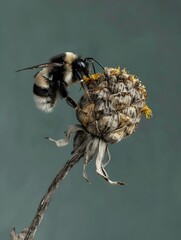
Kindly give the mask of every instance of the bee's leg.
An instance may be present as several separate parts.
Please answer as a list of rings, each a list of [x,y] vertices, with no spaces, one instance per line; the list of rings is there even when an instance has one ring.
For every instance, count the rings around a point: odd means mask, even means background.
[[[88,89],[86,84],[82,78],[81,80],[79,80],[82,87],[90,100],[92,101],[89,90]]]
[[[76,103],[75,102],[73,99],[68,96],[66,97],[65,98],[65,99],[69,106],[70,106],[79,111],[83,111],[82,110],[78,104]]]
[[[82,74],[78,71],[77,70],[76,75],[82,87],[87,95],[91,101],[92,101],[89,91],[85,82],[84,82]]]
[[[76,109],[78,106],[73,99],[68,96],[66,98],[65,96],[66,102],[67,100],[68,105]]]
[[[72,108],[76,109],[78,105],[77,104],[72,98],[68,96],[68,91],[67,93],[66,86],[67,88],[66,84],[63,83],[59,81],[58,83],[58,87],[60,95],[65,99],[69,106],[74,107]]]

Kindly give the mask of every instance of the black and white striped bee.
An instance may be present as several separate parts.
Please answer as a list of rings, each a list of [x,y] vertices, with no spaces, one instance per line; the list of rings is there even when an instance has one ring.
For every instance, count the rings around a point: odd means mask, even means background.
[[[95,73],[95,69],[93,61],[97,63],[102,69],[103,67],[93,58],[87,58],[83,59],[76,54],[71,52],[66,52],[61,54],[60,54],[51,58],[49,63],[40,64],[30,67],[18,70],[17,72],[30,69],[43,68],[34,76],[35,80],[33,88],[34,97],[37,108],[41,109],[43,111],[47,112],[51,112],[55,106],[57,101],[58,97],[61,97],[65,99],[69,105],[75,108],[77,107],[77,105],[72,98],[71,99],[68,95],[67,87],[75,82],[80,81],[81,85],[89,96],[89,93],[86,85],[83,79],[84,76],[89,77],[90,71],[90,62]]]

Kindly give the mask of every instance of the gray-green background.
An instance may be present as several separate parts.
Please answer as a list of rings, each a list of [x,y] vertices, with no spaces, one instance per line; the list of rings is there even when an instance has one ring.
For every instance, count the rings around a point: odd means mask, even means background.
[[[148,105],[153,109],[154,117],[150,120],[142,120],[136,133],[126,140],[114,145],[110,146],[112,160],[107,169],[111,178],[126,181],[129,185],[125,187],[112,187],[95,173],[95,167],[93,162],[88,170],[89,177],[92,183],[88,185],[82,177],[82,161],[72,170],[54,196],[48,210],[36,235],[36,240],[65,239],[91,240],[93,239],[154,240],[180,239],[181,213],[181,185],[180,102],[181,81],[179,72],[180,68],[181,19],[179,15],[181,11],[181,2],[174,0],[123,0],[111,1],[79,0],[75,1],[45,0],[17,1],[1,0],[0,25],[1,23],[0,54],[1,61],[0,110],[0,240],[9,239],[10,227],[15,226],[18,232],[30,224],[39,202],[51,181],[55,175],[69,157],[72,146],[59,149],[42,138],[46,136],[61,138],[68,124],[76,123],[74,111],[61,100],[52,114],[45,114],[36,109],[32,97],[32,88],[34,71],[15,73],[16,69],[47,61],[52,56],[65,51],[72,51],[82,55],[96,57],[104,66],[118,66],[125,67],[132,73],[138,75],[147,88],[148,94]],[[70,95],[77,100],[81,94],[78,85],[70,88]]]

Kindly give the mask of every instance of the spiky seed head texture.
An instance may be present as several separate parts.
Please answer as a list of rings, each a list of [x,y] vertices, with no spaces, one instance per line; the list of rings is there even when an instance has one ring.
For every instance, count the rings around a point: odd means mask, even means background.
[[[152,111],[148,107],[146,103],[147,93],[145,87],[141,82],[137,76],[129,74],[126,69],[120,70],[120,68],[105,68],[104,73],[100,74],[95,74],[90,77],[83,79],[86,81],[88,89],[90,93],[91,99],[85,94],[82,97],[79,102],[80,107],[77,111],[77,117],[80,122],[86,129],[90,133],[102,139],[108,143],[113,143],[118,142],[124,138],[134,133],[141,119],[143,112],[148,119],[152,115]]]

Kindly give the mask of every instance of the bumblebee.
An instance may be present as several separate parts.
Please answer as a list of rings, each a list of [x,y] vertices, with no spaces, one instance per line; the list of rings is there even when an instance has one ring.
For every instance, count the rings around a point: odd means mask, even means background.
[[[79,81],[85,91],[89,97],[89,93],[86,85],[83,79],[84,76],[89,77],[90,71],[90,62],[95,74],[95,68],[93,62],[96,62],[100,67],[104,69],[102,65],[93,58],[87,58],[83,59],[75,53],[69,52],[64,53],[60,54],[51,58],[49,63],[45,63],[36,65],[31,67],[24,68],[17,71],[18,72],[30,69],[43,68],[34,76],[35,80],[33,88],[34,98],[37,108],[43,111],[47,112],[51,112],[55,106],[58,98],[60,97],[65,99],[69,105],[76,109],[77,105],[72,98],[71,99],[68,95],[67,87],[72,84]]]

